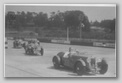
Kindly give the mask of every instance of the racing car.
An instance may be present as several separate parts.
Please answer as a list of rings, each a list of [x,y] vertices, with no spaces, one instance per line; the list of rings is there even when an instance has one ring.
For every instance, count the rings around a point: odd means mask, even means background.
[[[8,47],[8,41],[6,37],[5,39],[5,49],[9,48]]]
[[[25,53],[28,55],[39,55],[43,56],[44,51],[43,47],[38,46],[34,44],[26,44],[28,45],[24,45]]]
[[[22,48],[23,44],[23,41],[20,39],[15,39],[13,43],[13,47],[16,48]]]
[[[104,74],[106,73],[108,69],[108,65],[106,60],[104,59],[106,58],[102,58],[90,57],[89,54],[82,52],[84,53],[81,53],[77,51],[78,52],[70,53],[60,52],[52,58],[52,61],[55,68],[58,69],[62,67],[67,67],[72,69],[74,73],[77,73],[77,75],[83,75],[87,73],[92,74]]]

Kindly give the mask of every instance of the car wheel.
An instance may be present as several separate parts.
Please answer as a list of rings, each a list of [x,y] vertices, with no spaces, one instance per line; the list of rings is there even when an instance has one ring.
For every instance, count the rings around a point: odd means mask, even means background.
[[[99,70],[100,74],[105,74],[107,72],[108,68],[108,64],[105,62],[101,62],[100,68],[100,72]]]
[[[8,49],[8,47],[5,47],[5,49]]]
[[[54,56],[53,59],[53,64],[56,69],[60,68],[60,57],[58,56]]]
[[[44,53],[44,49],[42,48],[41,48],[41,52],[40,50],[42,57]]]
[[[85,70],[85,68],[82,64],[81,62],[78,62],[75,67],[75,70],[78,75],[83,75]]]

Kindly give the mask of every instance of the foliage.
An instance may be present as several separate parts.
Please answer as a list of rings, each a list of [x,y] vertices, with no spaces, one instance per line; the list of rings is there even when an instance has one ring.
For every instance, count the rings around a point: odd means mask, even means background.
[[[100,22],[96,21],[92,23],[92,27],[93,26],[101,27],[105,29],[105,31],[109,32],[113,33],[111,32],[115,32],[115,26],[116,28],[115,24],[116,22],[115,21],[117,20],[114,19],[112,20],[103,20]]]
[[[45,13],[41,12],[37,13],[33,12],[29,12],[25,13],[24,11],[15,13],[16,12],[9,11],[6,15],[6,28],[14,28],[19,31],[20,30],[24,30],[24,28],[29,27],[34,27],[32,26],[39,27],[46,27],[43,29],[64,29],[68,26],[70,26],[72,30],[73,29],[79,29],[76,27],[79,27],[82,22],[85,26],[83,30],[88,30],[89,28],[89,24],[90,26],[89,21],[87,16],[85,16],[85,14],[81,11],[71,11],[59,12],[61,11],[55,12],[51,12],[51,15],[48,19],[48,15]],[[14,16],[14,20],[13,18]]]
[[[64,17],[64,20],[67,27],[71,27],[72,29],[74,28],[74,29],[76,29],[76,27],[83,27],[81,26],[82,23],[84,25],[84,28],[83,29],[84,31],[88,31],[90,26],[90,23],[89,23],[88,17],[81,11],[76,10],[76,11],[67,11],[65,12],[65,17]],[[73,28],[72,27],[73,27]]]
[[[66,28],[69,27],[70,29],[69,34],[70,38],[80,38],[79,33],[82,33],[82,38],[105,39],[115,39],[115,34],[113,34],[115,31],[115,23],[116,19],[110,20],[102,20],[101,22],[95,21],[96,22],[92,22],[90,25],[88,17],[84,14],[84,12],[78,10],[75,10],[71,11],[59,12],[61,11],[53,12],[50,13],[52,14],[48,17],[47,13],[39,12],[40,13],[32,12],[27,12],[25,13],[24,11],[20,12],[16,12],[10,11],[6,13],[5,18],[5,27],[6,29],[19,31],[30,30],[32,27],[34,31],[34,32],[38,33],[40,37],[66,37]],[[91,25],[94,26],[96,26],[104,28],[106,32],[100,33],[98,32],[94,32],[90,31],[90,27]],[[110,32],[112,33],[108,33],[108,31]],[[79,31],[83,30],[82,31],[82,32]]]

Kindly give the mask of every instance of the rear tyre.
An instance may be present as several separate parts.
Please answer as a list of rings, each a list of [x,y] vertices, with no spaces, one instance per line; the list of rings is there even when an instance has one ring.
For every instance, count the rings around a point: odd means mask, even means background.
[[[40,50],[42,57],[44,53],[44,49],[42,48],[41,48],[41,52]]]
[[[83,75],[85,71],[85,67],[83,66],[81,62],[78,62],[75,67],[75,70],[78,75]]]
[[[59,69],[60,67],[60,57],[58,56],[54,56],[53,59],[53,64],[56,69]]]

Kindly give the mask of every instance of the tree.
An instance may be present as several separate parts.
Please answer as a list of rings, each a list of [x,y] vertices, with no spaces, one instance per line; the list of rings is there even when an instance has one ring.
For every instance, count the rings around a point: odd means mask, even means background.
[[[15,12],[11,11],[7,12],[7,14],[5,16],[5,27],[8,28],[13,28],[13,26],[15,23],[16,15],[15,17]]]
[[[85,28],[88,28],[89,29],[90,24],[87,16],[81,11],[76,10],[74,11],[66,11],[65,14],[64,21],[66,25],[66,26],[75,27],[75,28],[79,26],[80,26],[81,23],[83,23]],[[88,25],[88,26],[87,27],[87,25]]]
[[[114,32],[115,30],[115,19],[111,20],[102,20],[100,24],[100,26],[106,29],[109,29],[111,31],[109,32]]]
[[[34,17],[34,22],[37,27],[42,27],[46,26],[48,21],[48,17],[46,13],[41,12]]]
[[[65,12],[64,21],[68,31],[70,27],[71,30],[78,30],[78,27],[81,27],[79,28],[80,29],[80,31],[82,30],[84,30],[84,31],[89,31],[89,26],[90,26],[90,23],[89,23],[88,17],[82,11],[75,10],[75,11],[67,11]],[[83,28],[81,25],[84,25],[84,29],[80,29],[80,28]],[[69,31],[68,32],[69,32]],[[80,32],[81,33],[81,32]],[[67,35],[68,35],[68,34]],[[81,35],[81,34],[80,34]]]
[[[115,32],[116,23],[116,19],[113,19],[111,22],[110,28],[111,32]]]
[[[26,25],[26,15],[24,11],[20,12],[16,12],[18,13],[14,16],[16,16],[15,23],[13,27],[14,29],[19,31],[24,29],[24,28]]]
[[[50,26],[54,28],[52,29],[63,29],[64,25],[64,13],[59,11],[57,12],[52,12],[50,18],[49,17]]]
[[[100,27],[100,22],[98,22],[97,20],[90,25]]]
[[[95,21],[94,23],[93,21],[91,25],[94,26],[100,27],[105,29],[106,32],[115,32],[115,27],[116,19],[112,19],[114,20],[102,20],[101,22]]]

